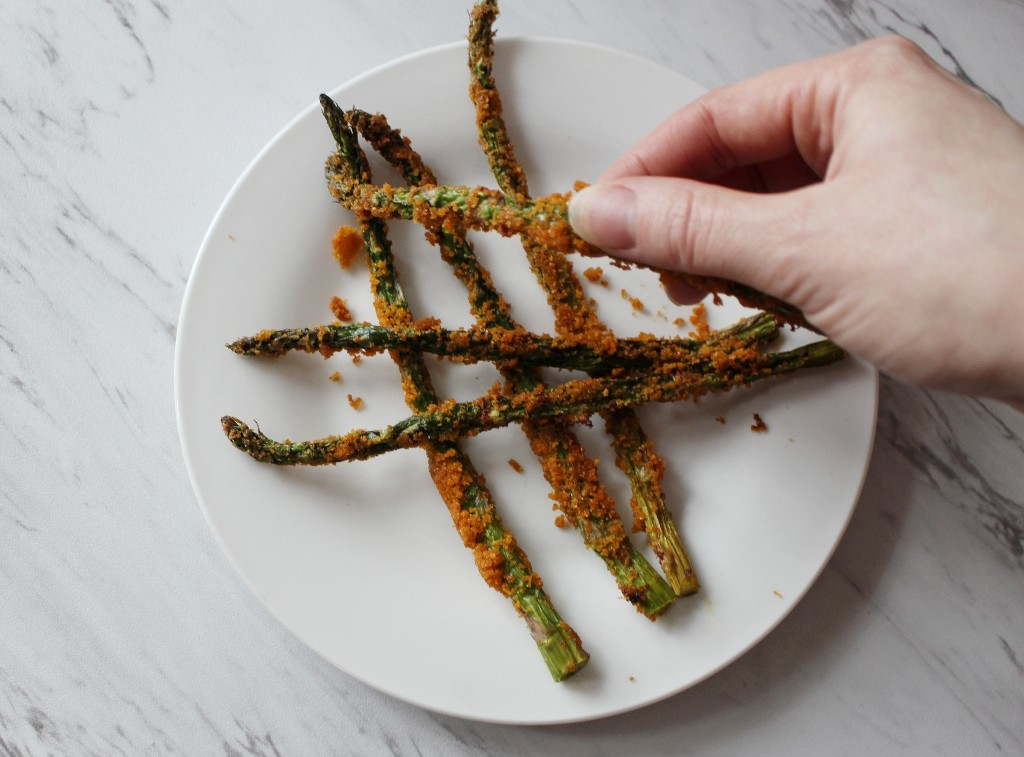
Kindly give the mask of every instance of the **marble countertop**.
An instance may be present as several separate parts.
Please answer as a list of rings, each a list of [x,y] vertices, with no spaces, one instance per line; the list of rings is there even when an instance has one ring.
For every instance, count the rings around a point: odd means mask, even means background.
[[[43,0],[5,5],[0,33],[0,481],[0,754],[458,755],[465,754],[1020,754],[1024,745],[1024,415],[999,404],[923,391],[882,378],[878,437],[860,503],[838,551],[802,602],[763,642],[722,672],[677,696],[629,714],[583,724],[540,727],[494,725],[439,715],[382,695],[325,663],[274,620],[235,574],[207,526],[186,476],[175,420],[172,369],[178,312],[199,244],[223,197],[260,148],[319,92],[400,55],[461,38],[469,1],[303,0],[292,3]],[[890,32],[910,37],[956,74],[986,90],[1018,119],[1024,118],[1024,3],[1020,0],[752,0],[507,2],[500,23],[501,34],[554,36],[598,43],[652,59],[711,87]]]

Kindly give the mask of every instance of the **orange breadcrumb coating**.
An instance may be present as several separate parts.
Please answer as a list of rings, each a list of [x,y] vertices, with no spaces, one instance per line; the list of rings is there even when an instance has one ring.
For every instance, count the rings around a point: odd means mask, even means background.
[[[340,373],[336,371],[331,374],[330,373],[329,380],[330,380],[334,382],[340,382],[341,378]]]
[[[524,469],[522,465],[514,458],[510,458],[507,462],[510,467],[517,473],[523,473]]]
[[[690,332],[690,336],[695,339],[706,340],[711,334],[710,326],[707,320],[707,315],[705,306],[702,303],[695,306],[690,317],[690,323],[695,327],[694,331]]]
[[[363,250],[364,246],[362,235],[359,230],[348,226],[340,226],[332,239],[332,247],[333,255],[344,269],[348,269],[358,254]]]
[[[599,267],[590,267],[584,270],[584,277],[588,280],[595,283],[601,280],[603,273],[603,269]]]
[[[473,548],[474,560],[480,574],[488,585],[506,593],[508,588],[504,586],[505,578],[505,560],[500,552],[482,543],[478,543]]]
[[[358,410],[362,409],[364,404],[364,400],[360,397],[356,397],[349,393],[347,396],[349,404],[353,409]]]
[[[563,515],[566,522],[576,527],[594,551],[601,555],[615,558],[627,564],[631,561],[625,530],[617,514],[613,500],[601,484],[598,477],[598,461],[590,457],[574,435],[564,436],[538,432],[527,434],[531,448],[540,463],[552,491],[549,495]],[[544,424],[525,420],[523,425],[537,427]],[[600,528],[595,522],[601,522]]]
[[[489,509],[482,508],[477,504],[482,479],[471,466],[464,463],[458,447],[447,444],[428,443],[423,446],[427,456],[429,473],[465,546],[473,550],[475,563],[481,576],[490,587],[507,597],[514,597],[512,581],[516,581],[525,586],[542,587],[542,581],[534,571],[526,555],[508,532],[502,538],[489,540],[487,530],[493,523],[495,517]],[[390,304],[382,297],[376,296],[373,301],[380,324],[391,329],[415,325],[408,307]],[[401,355],[393,351],[391,355],[402,367],[402,383],[406,401],[412,409],[419,405],[419,393],[413,386],[409,373],[418,369],[415,361],[405,361]],[[369,260],[371,291],[378,292],[389,276],[384,263],[375,261],[372,255]],[[508,559],[515,560],[524,573],[518,574],[506,571]],[[436,319],[424,319],[418,323],[429,328],[440,327]]]

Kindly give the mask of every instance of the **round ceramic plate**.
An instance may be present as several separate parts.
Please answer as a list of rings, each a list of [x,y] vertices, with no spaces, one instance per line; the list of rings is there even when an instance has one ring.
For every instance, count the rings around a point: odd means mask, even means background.
[[[444,713],[488,721],[530,724],[586,720],[637,708],[690,687],[739,657],[779,622],[807,590],[832,554],[856,503],[872,446],[877,396],[876,372],[855,360],[693,403],[640,408],[643,424],[669,466],[664,485],[704,587],[651,624],[622,599],[611,576],[573,530],[556,528],[548,489],[518,427],[467,439],[464,446],[487,479],[504,520],[525,548],[560,613],[578,631],[593,659],[579,674],[561,684],[551,681],[525,625],[502,596],[485,586],[432,484],[423,452],[412,448],[365,462],[311,470],[260,465],[230,446],[218,422],[227,413],[256,423],[271,437],[301,439],[384,425],[407,415],[396,368],[385,354],[356,363],[346,356],[290,355],[276,362],[236,356],[223,344],[263,329],[331,322],[330,297],[343,297],[357,320],[375,320],[364,263],[342,270],[330,253],[333,232],[353,219],[328,196],[321,166],[335,145],[314,103],[264,148],[234,187],[210,227],[189,282],[180,321],[176,358],[176,401],[184,455],[199,502],[232,563],[273,615],[314,650],[348,674],[401,699]],[[593,180],[616,155],[702,89],[679,74],[619,52],[563,40],[499,40],[496,69],[510,129],[535,195],[568,190],[576,179]],[[432,164],[441,182],[495,185],[476,141],[463,43],[415,54],[369,72],[330,93],[342,105],[384,112]],[[685,335],[687,311],[670,306],[653,276],[580,260],[578,270],[601,265],[602,274],[582,281],[605,321],[622,337],[639,332]],[[403,284],[416,317],[435,316],[451,327],[472,324],[464,291],[416,227],[395,221],[390,228]],[[550,310],[515,241],[477,233],[476,248],[522,324],[535,331],[553,332]],[[491,365],[457,366],[430,361],[439,393],[465,399],[481,394],[498,378]],[[629,484],[615,466],[599,420],[579,433],[600,464],[606,484],[628,517]],[[745,312],[729,303],[708,308],[712,325],[730,324]],[[764,418],[768,432],[751,433],[754,412]],[[808,339],[805,334],[786,333],[783,346]],[[377,165],[378,181],[399,181]]]

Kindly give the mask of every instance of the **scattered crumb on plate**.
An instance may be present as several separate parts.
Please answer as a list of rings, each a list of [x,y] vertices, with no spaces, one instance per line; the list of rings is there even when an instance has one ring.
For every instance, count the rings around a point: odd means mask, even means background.
[[[342,298],[337,296],[332,296],[330,303],[330,308],[335,317],[339,322],[348,323],[352,321],[352,316],[346,301]]]
[[[364,245],[361,231],[349,226],[340,226],[332,239],[332,251],[342,268],[347,269],[362,250]]]

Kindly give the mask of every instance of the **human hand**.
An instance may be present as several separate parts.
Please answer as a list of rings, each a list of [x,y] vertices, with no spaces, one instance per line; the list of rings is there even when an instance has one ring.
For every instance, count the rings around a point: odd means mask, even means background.
[[[737,280],[798,306],[812,323],[849,350],[885,371],[924,386],[1024,402],[1024,149],[1024,129],[981,93],[955,79],[907,40],[885,37],[834,55],[779,69],[712,92],[677,112],[622,156],[570,204],[570,221],[580,236],[613,255],[661,268]],[[694,292],[678,284],[668,292],[677,301],[695,301]]]

